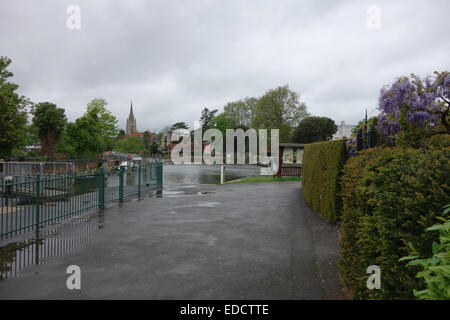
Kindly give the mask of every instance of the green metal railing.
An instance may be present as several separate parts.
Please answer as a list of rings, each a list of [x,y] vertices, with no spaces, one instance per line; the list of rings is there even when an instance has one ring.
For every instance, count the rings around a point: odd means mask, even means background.
[[[43,175],[37,174],[33,176],[7,178],[1,180],[0,240],[15,235],[31,231],[38,232],[40,228],[71,217],[107,207],[121,201],[125,198],[137,195],[140,197],[142,193],[157,188],[162,188],[162,183],[163,164],[158,161],[127,168],[123,167],[111,170],[100,168],[92,172],[80,175]]]

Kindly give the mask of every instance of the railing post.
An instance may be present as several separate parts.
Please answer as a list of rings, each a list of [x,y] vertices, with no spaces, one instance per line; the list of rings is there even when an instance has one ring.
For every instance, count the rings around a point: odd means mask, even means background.
[[[12,182],[8,182],[7,184],[6,182],[6,187],[4,187],[2,191],[5,192],[5,197],[6,207],[6,211],[8,214],[8,195],[10,191],[10,183]]]
[[[104,174],[103,169],[101,166],[99,169],[98,177],[99,181],[98,182],[99,186],[98,190],[98,206],[100,209],[104,209]]]
[[[120,166],[119,173],[119,201],[122,202],[123,200],[123,181],[124,167],[122,166]]]
[[[141,190],[141,164],[139,164],[138,167],[138,198],[140,198]]]
[[[36,192],[36,231],[37,235],[39,233],[40,219],[40,181],[41,183],[40,177],[40,173],[37,173],[36,176],[36,184],[35,188]]]
[[[357,151],[361,151],[364,147],[363,146],[363,133],[361,127],[359,130],[358,128],[357,137]]]
[[[162,162],[157,161],[157,184],[158,188],[162,189],[163,179],[163,169]]]
[[[222,164],[221,169],[220,184],[224,184],[225,182],[225,166],[223,165]]]
[[[376,130],[373,124],[370,127],[368,135],[368,147],[370,148],[374,148],[376,145]]]

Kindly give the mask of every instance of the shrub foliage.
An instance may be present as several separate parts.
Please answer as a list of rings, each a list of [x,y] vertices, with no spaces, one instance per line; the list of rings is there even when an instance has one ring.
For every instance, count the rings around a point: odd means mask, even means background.
[[[414,295],[420,299],[433,300],[450,300],[450,217],[445,218],[443,217],[439,217],[445,224],[437,224],[427,229],[427,232],[437,230],[439,233],[439,243],[433,242],[432,250],[433,256],[429,258],[419,259],[420,256],[411,244],[412,254],[399,260],[402,261],[412,260],[406,266],[419,266],[424,269],[415,276],[424,279],[427,285],[426,289],[419,291],[414,291]],[[445,207],[444,215],[449,215],[450,211],[450,204]]]
[[[332,141],[321,142],[305,145],[302,162],[302,189],[307,205],[317,211],[329,221],[334,222],[338,220],[341,206],[339,192],[340,186],[338,180],[344,164],[345,156],[345,145],[346,141],[344,139]]]
[[[404,148],[375,148],[363,152],[347,161],[341,181],[341,191],[343,206],[342,212],[341,255],[339,264],[342,282],[356,299],[414,299],[413,290],[422,290],[426,287],[423,278],[416,278],[419,267],[406,267],[407,261],[398,261],[402,257],[407,256],[412,246],[420,257],[428,257],[432,255],[432,243],[438,240],[438,231],[425,231],[437,222],[441,207],[450,201],[450,148],[433,149],[427,150]],[[369,290],[366,285],[367,275],[366,270],[369,265],[378,265],[381,270],[381,289]]]

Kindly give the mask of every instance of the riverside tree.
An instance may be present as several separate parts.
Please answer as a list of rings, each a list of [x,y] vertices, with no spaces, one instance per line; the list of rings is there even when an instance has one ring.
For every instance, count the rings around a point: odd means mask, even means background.
[[[305,103],[299,103],[299,97],[297,93],[289,89],[288,84],[268,91],[261,97],[258,100],[255,106],[255,112],[253,124],[253,128],[258,129],[280,129],[280,142],[290,142],[292,134],[293,128],[297,126],[302,119],[308,116]]]
[[[118,121],[114,115],[110,111],[106,109],[107,103],[105,99],[101,98],[95,98],[87,104],[85,116],[95,121],[98,132],[101,138],[106,149],[104,151],[113,147],[115,138],[116,138],[119,132]]]
[[[144,142],[132,136],[127,136],[126,138],[119,141],[114,145],[114,151],[125,153],[139,153],[144,151],[145,147]]]
[[[95,98],[87,104],[86,111],[83,116],[77,119],[72,123],[68,123],[62,138],[62,143],[58,145],[58,150],[64,154],[75,155],[95,155],[112,149],[119,136],[119,130],[116,117],[109,112],[106,108],[107,103],[105,99],[99,98]]]
[[[26,127],[27,121],[27,109],[31,104],[29,100],[23,96],[19,96],[15,91],[18,89],[18,85],[8,81],[8,78],[13,77],[13,73],[7,70],[7,68],[12,61],[6,57],[0,57],[0,157],[10,156],[16,148],[16,150],[20,147],[25,145],[27,141],[27,131]]]
[[[229,120],[230,127],[227,129],[234,129],[241,128],[245,130],[249,128],[251,124],[252,119],[251,114],[252,116],[252,111],[250,105],[244,100],[237,100],[239,101],[228,102],[224,107],[224,112]]]
[[[61,137],[65,128],[67,120],[65,114],[65,110],[62,108],[58,108],[55,104],[48,102],[42,102],[44,103],[39,103],[34,107],[32,112],[33,116],[33,124],[36,128],[41,147],[41,153],[48,156],[53,156],[54,154],[55,145]]]
[[[210,110],[208,108],[204,108],[202,111],[200,121],[202,128],[202,130],[203,132],[209,129],[210,127],[210,123],[218,111],[218,109]]]
[[[331,139],[333,135],[337,131],[337,127],[334,121],[327,117],[321,117],[313,116],[311,117],[307,117],[302,120],[294,131],[293,137],[292,141],[298,143],[311,143],[321,141],[326,141]]]

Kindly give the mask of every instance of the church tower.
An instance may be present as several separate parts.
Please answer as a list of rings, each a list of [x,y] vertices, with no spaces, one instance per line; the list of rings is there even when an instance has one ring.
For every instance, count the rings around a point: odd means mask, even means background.
[[[131,100],[130,113],[127,120],[126,127],[126,134],[133,134],[137,132],[136,124],[136,120],[133,113],[132,101]]]

